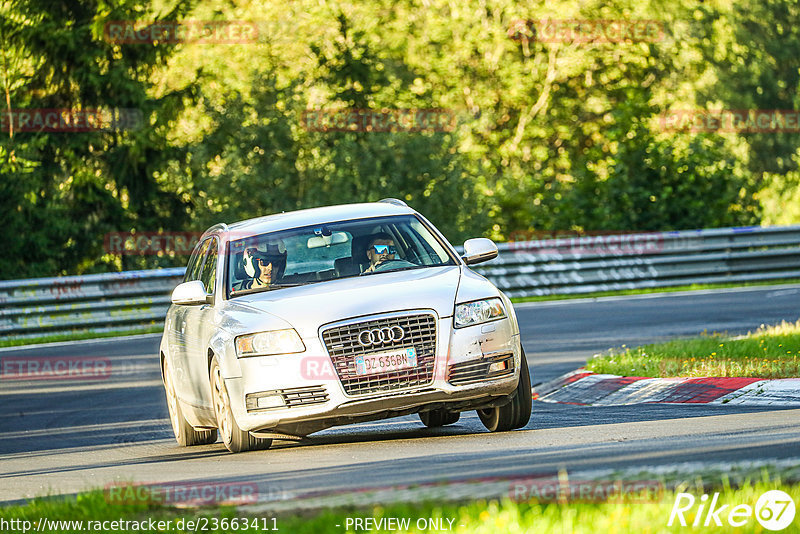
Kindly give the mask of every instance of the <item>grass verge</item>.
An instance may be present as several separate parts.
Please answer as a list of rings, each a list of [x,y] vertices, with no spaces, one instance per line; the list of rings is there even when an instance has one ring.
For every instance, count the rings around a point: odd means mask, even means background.
[[[696,338],[680,339],[623,350],[610,350],[608,354],[598,355],[588,361],[586,367],[588,371],[626,376],[659,377],[725,377],[786,378],[800,376],[800,321],[792,323],[784,322],[774,326],[763,326],[756,331],[743,336],[732,337],[718,333],[708,334],[704,333]]]
[[[116,330],[104,332],[98,332],[78,331],[74,332],[50,335],[44,335],[26,338],[8,338],[0,340],[0,347],[7,347],[69,341],[92,339],[98,339],[110,337],[128,336],[163,332],[163,324],[128,330]]]
[[[65,500],[37,500],[23,506],[0,508],[0,526],[7,532],[37,531],[57,534],[79,532],[156,532],[160,521],[163,532],[254,532],[277,531],[293,533],[334,533],[364,531],[432,532],[437,530],[477,533],[567,532],[578,533],[615,532],[685,532],[687,527],[679,525],[677,516],[671,528],[667,526],[679,493],[690,493],[696,501],[681,514],[689,528],[699,513],[704,521],[708,512],[701,507],[701,495],[719,493],[716,506],[728,505],[718,516],[723,528],[703,527],[703,531],[731,531],[729,514],[734,507],[746,504],[752,512],[737,531],[750,532],[764,531],[756,518],[790,512],[784,504],[771,505],[769,514],[756,504],[767,491],[782,490],[796,503],[800,503],[800,483],[784,483],[766,478],[733,488],[724,483],[716,489],[705,486],[699,480],[691,486],[683,485],[643,500],[618,499],[597,502],[562,499],[555,502],[517,501],[509,497],[499,500],[479,500],[464,504],[435,502],[338,509],[288,514],[250,516],[231,507],[208,508],[191,510],[141,504],[122,506],[106,502],[101,490]],[[371,522],[372,528],[357,528],[355,518],[377,520],[393,518],[403,529],[381,528]],[[158,525],[154,528],[139,528],[118,524],[121,528],[96,528],[103,524],[113,527],[112,521],[143,521]],[[796,518],[783,532],[800,532]],[[72,521],[72,524],[53,525],[53,521]],[[688,497],[682,497],[681,506],[688,504]]]
[[[670,287],[637,289],[597,292],[578,294],[560,294],[526,297],[514,297],[510,300],[515,303],[578,299],[604,297],[678,292],[687,291],[694,291],[714,289],[724,289],[746,287],[753,287],[792,284],[800,284],[800,279],[784,279],[780,280],[776,280],[741,283],[719,284],[696,284]]]

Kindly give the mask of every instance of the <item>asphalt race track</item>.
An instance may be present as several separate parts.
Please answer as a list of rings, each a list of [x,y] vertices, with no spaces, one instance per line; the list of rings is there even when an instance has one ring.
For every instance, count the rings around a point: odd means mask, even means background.
[[[78,381],[12,380],[0,375],[0,501],[12,501],[40,495],[70,493],[127,481],[150,483],[246,481],[289,495],[322,490],[358,489],[481,477],[550,475],[565,467],[568,471],[665,466],[688,462],[717,463],[756,461],[800,464],[800,409],[750,409],[737,406],[644,405],[621,407],[585,407],[534,402],[532,419],[525,430],[496,434],[486,432],[474,412],[464,413],[458,423],[441,429],[426,429],[416,416],[325,430],[304,443],[276,442],[271,450],[232,455],[220,444],[180,449],[172,437],[157,361],[158,335],[135,338],[73,343],[46,347],[0,351],[0,363],[6,357],[98,356],[110,358],[112,371],[108,378]],[[622,344],[632,346],[673,337],[695,335],[703,330],[744,333],[761,325],[800,318],[800,286],[764,288],[657,296],[620,297],[598,301],[568,301],[517,305],[517,311],[534,384],[556,377],[581,365],[591,355]]]

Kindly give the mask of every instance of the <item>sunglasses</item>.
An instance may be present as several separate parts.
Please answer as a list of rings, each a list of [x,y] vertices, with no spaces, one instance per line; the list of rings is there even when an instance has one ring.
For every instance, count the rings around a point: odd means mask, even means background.
[[[377,244],[372,246],[373,249],[376,254],[396,254],[396,248],[391,245],[379,245]]]

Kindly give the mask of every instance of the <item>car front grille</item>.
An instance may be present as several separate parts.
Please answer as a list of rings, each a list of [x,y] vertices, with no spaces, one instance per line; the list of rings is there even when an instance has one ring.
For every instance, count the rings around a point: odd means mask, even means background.
[[[453,385],[462,385],[480,382],[489,379],[494,379],[514,374],[514,355],[510,353],[501,355],[458,363],[448,367],[447,381]],[[489,372],[489,368],[492,363],[506,362],[506,369]]]
[[[424,313],[412,315],[378,318],[331,328],[322,331],[322,337],[344,389],[348,395],[360,395],[394,391],[417,387],[431,383],[433,379],[436,347],[436,320],[434,314]],[[411,348],[415,349],[417,357],[417,367],[367,375],[357,375],[355,360],[357,356],[367,356],[385,352]],[[400,326],[406,334],[400,341],[391,341],[367,347],[362,346],[359,342],[359,335],[362,331],[393,327]]]

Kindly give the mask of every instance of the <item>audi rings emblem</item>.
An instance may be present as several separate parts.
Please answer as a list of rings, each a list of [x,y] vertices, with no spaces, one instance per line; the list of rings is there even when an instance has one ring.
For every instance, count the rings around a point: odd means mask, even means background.
[[[404,338],[405,332],[400,326],[395,325],[390,327],[385,327],[361,331],[358,335],[358,340],[360,345],[366,347],[376,345],[386,344],[399,341]]]

